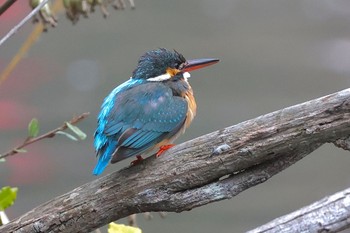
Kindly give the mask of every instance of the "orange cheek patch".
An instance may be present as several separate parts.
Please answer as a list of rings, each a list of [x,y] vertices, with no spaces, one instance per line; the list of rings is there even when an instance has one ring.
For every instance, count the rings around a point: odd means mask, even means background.
[[[172,77],[179,73],[180,71],[180,70],[172,68],[168,68],[167,67],[166,72]]]

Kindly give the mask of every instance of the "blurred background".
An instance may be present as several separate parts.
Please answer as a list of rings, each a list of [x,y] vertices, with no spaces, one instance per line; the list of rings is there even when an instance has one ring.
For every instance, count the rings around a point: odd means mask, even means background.
[[[98,8],[87,20],[83,18],[75,25],[66,19],[63,11],[58,15],[58,26],[44,33],[10,75],[0,86],[0,154],[14,147],[27,136],[27,123],[34,117],[38,118],[42,133],[57,127],[74,115],[88,111],[92,114],[78,126],[88,134],[87,140],[76,143],[62,136],[36,143],[27,148],[29,152],[11,157],[4,163],[0,163],[0,187],[7,185],[19,187],[18,201],[6,211],[11,219],[20,216],[38,205],[96,178],[91,173],[96,160],[92,144],[97,115],[103,99],[113,88],[129,78],[140,56],[147,50],[162,47],[179,50],[186,58],[217,57],[222,61],[215,66],[192,73],[191,84],[194,89],[198,107],[197,117],[184,136],[180,137],[178,143],[273,111],[348,88],[350,84],[350,2],[346,0],[272,0],[246,1],[242,0],[140,1],[136,0],[136,10],[131,10],[128,4],[124,11],[116,11],[110,7],[108,19],[104,19]],[[144,232],[189,232],[193,233],[212,232],[241,232],[251,229],[350,186],[349,168],[350,154],[331,145],[325,145],[293,166],[264,183],[248,190],[230,200],[218,202],[183,213],[171,213],[163,220],[156,213],[150,222],[139,216],[138,223]],[[33,24],[28,23],[0,48],[0,72],[4,69],[33,29]],[[0,36],[2,37],[30,11],[27,1],[19,1],[0,17]],[[104,174],[117,170],[128,165],[130,160],[110,166]]]

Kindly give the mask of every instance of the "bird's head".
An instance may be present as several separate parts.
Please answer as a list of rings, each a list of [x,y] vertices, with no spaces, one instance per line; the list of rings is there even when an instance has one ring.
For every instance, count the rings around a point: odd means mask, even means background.
[[[210,58],[200,59],[186,60],[183,55],[174,50],[175,51],[171,51],[164,48],[160,48],[158,49],[149,51],[140,57],[137,68],[133,72],[132,79],[143,79],[149,81],[157,82],[168,81],[175,77],[179,77],[180,76],[186,78],[190,76],[188,72],[194,70],[199,69],[216,63],[220,60]]]

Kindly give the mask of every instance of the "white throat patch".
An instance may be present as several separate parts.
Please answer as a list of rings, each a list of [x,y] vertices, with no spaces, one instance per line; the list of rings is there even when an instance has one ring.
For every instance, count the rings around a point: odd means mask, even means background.
[[[167,73],[151,78],[146,79],[149,81],[163,81],[167,80],[171,78],[171,75],[168,73]]]
[[[162,81],[169,80],[172,76],[168,73],[166,73],[152,78],[148,78],[147,81],[154,81],[154,82],[158,81]],[[184,72],[183,75],[184,78],[187,82],[187,79],[191,77],[190,73],[188,72]]]
[[[190,73],[189,72],[185,72],[184,74],[183,72],[183,76],[186,81],[187,81],[187,79],[191,77]]]

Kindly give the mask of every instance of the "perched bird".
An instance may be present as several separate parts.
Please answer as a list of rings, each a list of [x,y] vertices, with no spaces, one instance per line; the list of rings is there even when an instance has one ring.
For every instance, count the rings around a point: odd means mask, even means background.
[[[98,123],[94,138],[94,146],[97,153],[98,161],[96,166],[93,171],[93,175],[100,175],[104,170],[109,162],[114,163],[135,155],[137,159],[135,162],[142,159],[141,155],[149,153],[155,149],[159,149],[157,155],[159,155],[165,150],[171,147],[173,142],[191,123],[196,113],[196,104],[192,89],[188,81],[190,76],[189,71],[199,69],[217,63],[219,59],[201,59],[187,60],[178,52],[162,48],[146,52],[139,60],[136,68],[133,72],[131,78],[117,87],[105,98],[98,116]]]

